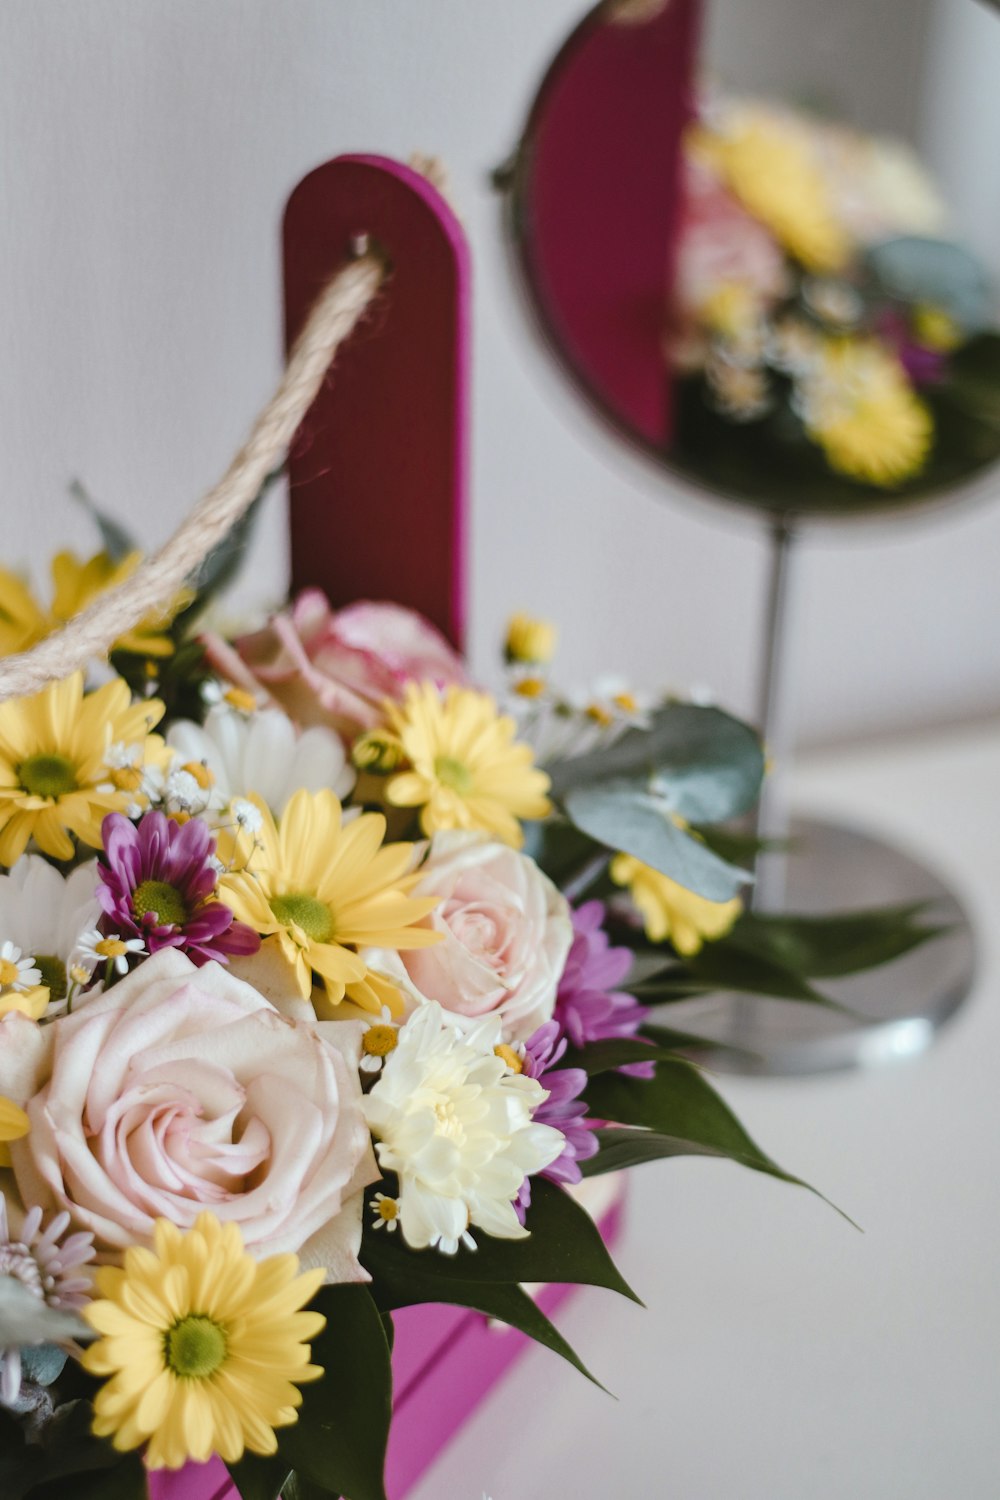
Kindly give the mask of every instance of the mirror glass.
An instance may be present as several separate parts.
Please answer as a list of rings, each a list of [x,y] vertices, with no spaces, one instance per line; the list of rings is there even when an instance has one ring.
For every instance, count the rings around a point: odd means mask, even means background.
[[[1000,268],[1000,184],[991,144],[1000,128],[995,78],[1000,70],[1000,20],[978,0],[656,0],[608,0],[587,15],[551,64],[535,99],[509,179],[511,225],[530,301],[546,339],[592,405],[624,435],[671,470],[711,493],[774,513],[851,516],[962,492],[1000,457],[1000,347],[993,271]]]

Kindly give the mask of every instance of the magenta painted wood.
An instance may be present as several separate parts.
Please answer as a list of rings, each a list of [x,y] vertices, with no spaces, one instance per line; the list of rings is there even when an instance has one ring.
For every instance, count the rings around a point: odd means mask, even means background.
[[[670,393],[663,345],[679,205],[681,133],[692,112],[700,0],[670,0],[661,13],[642,24],[614,24],[599,6],[570,37],[547,73],[532,110],[519,171],[519,212],[523,220],[524,252],[533,299],[549,340],[600,409],[631,434],[660,448],[670,439]]]
[[[332,373],[304,421],[290,457],[292,590],[316,584],[338,605],[362,598],[390,599],[421,611],[461,648],[465,621],[470,265],[464,232],[444,197],[419,174],[387,157],[340,156],[311,172],[292,193],[286,209],[283,230],[286,330],[289,344],[299,331],[319,289],[348,255],[352,237],[368,234],[391,258],[393,274],[377,305],[339,353]]]
[[[469,1309],[429,1304],[401,1310],[394,1314],[395,1336],[393,1355],[394,1408],[386,1468],[386,1487],[389,1500],[404,1500],[431,1464],[512,1365],[530,1347],[531,1341],[516,1331],[496,1326]],[[214,1458],[208,1465],[190,1465],[176,1473],[158,1473],[149,1475],[150,1500],[240,1500],[222,1462]],[[600,1222],[601,1234],[609,1246],[616,1244],[622,1229],[622,1201],[620,1197]],[[564,1286],[547,1286],[538,1295],[539,1306],[549,1315],[577,1288]]]

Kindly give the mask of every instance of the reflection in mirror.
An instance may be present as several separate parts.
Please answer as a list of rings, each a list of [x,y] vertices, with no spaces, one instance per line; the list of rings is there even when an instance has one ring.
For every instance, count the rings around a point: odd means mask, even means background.
[[[991,122],[972,117],[985,89],[959,87],[960,65],[979,56],[979,32],[1000,56],[1000,27],[977,0],[848,0],[835,8],[820,0],[631,0],[592,11],[561,51],[540,89],[518,156],[513,201],[521,259],[536,312],[557,352],[605,415],[673,469],[705,489],[773,512],[845,514],[895,507],[963,485],[1000,457],[1000,352],[991,275],[969,240],[985,239],[983,222],[966,227],[970,195],[954,133],[981,149]]]

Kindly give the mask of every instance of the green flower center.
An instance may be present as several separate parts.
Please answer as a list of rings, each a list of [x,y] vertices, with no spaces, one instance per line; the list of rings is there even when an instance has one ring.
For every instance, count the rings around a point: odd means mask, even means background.
[[[190,1379],[204,1379],[212,1375],[224,1362],[227,1352],[227,1338],[224,1329],[206,1316],[190,1315],[177,1323],[166,1333],[164,1353],[167,1366],[177,1376]]]
[[[50,994],[50,1002],[55,1003],[65,998],[68,987],[66,966],[61,959],[53,955],[34,955],[33,962],[41,974],[41,984],[48,987]]]
[[[57,754],[40,753],[30,757],[20,764],[18,775],[21,785],[31,795],[50,798],[57,798],[77,789],[75,768],[67,757]]]
[[[301,928],[314,943],[325,943],[329,941],[334,931],[334,919],[330,908],[315,897],[302,893],[291,893],[273,897],[270,902],[271,910],[278,921],[287,926],[294,924]]]
[[[472,778],[469,771],[462,763],[451,757],[445,756],[437,756],[434,762],[435,776],[440,783],[454,790],[461,795],[469,793],[472,787]]]
[[[131,901],[133,914],[138,920],[150,913],[155,913],[159,926],[181,926],[187,921],[188,915],[187,907],[179,891],[170,883],[154,880],[142,881],[133,893]]]

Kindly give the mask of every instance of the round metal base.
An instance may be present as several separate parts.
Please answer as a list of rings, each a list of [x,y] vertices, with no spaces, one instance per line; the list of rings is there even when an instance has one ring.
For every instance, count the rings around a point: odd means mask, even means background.
[[[952,929],[899,959],[843,980],[817,982],[817,988],[853,1011],[852,1016],[803,1003],[728,994],[671,1006],[665,1024],[685,1027],[722,1045],[698,1053],[699,1058],[720,1071],[765,1075],[799,1075],[882,1064],[915,1055],[929,1046],[939,1028],[968,996],[975,973],[975,945],[970,921],[954,894],[933,871],[909,855],[862,831],[825,821],[800,819],[793,821],[784,911],[812,915],[924,900],[932,902],[927,919]],[[748,1050],[750,1057],[725,1050],[725,1044]]]

